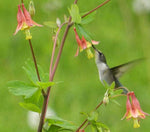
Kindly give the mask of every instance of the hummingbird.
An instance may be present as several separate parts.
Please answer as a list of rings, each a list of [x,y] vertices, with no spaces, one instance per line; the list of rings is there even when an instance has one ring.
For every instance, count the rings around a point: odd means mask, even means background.
[[[101,51],[97,50],[92,44],[93,49],[94,47],[95,53],[95,60],[98,70],[99,74],[99,78],[103,85],[104,85],[104,81],[109,85],[111,85],[114,81],[115,83],[115,88],[122,87],[123,87],[123,86],[118,79],[128,70],[136,64],[141,60],[143,59],[139,59],[132,61],[131,61],[127,63],[119,65],[115,67],[109,68],[109,65],[108,67],[106,59],[104,55]],[[123,89],[123,94],[127,94],[128,92],[128,90],[124,88],[120,88]]]

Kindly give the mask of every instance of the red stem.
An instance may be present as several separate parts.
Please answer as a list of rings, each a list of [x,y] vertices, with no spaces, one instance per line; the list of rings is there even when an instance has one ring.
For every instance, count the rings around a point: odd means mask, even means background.
[[[35,67],[37,75],[39,81],[41,81],[38,68],[36,59],[32,45],[31,40],[32,39],[29,39],[29,43],[32,55]],[[44,90],[42,88],[42,93],[45,98],[45,96],[46,94]]]
[[[55,72],[58,65],[59,60],[61,55],[64,44],[65,41],[70,27],[71,18],[70,16],[69,21],[67,26],[62,40],[61,43],[60,49],[55,63],[54,68],[52,72],[52,74],[50,74],[50,81],[53,81],[54,75]],[[48,105],[49,98],[50,94],[51,87],[48,87],[47,92],[47,94],[45,98],[44,97],[44,101],[41,115],[38,129],[38,132],[42,132],[42,130],[43,126],[46,113]]]
[[[106,1],[99,5],[95,8],[91,10],[82,16],[82,18],[83,18],[88,15],[95,11],[99,8],[108,3],[110,0],[106,0]]]
[[[55,50],[57,42],[58,36],[60,31],[64,24],[65,26],[66,22],[62,24],[61,24],[56,34],[53,47],[51,58],[50,66],[50,70],[49,74],[50,72],[49,78],[51,75],[52,71],[52,67],[54,58]]]

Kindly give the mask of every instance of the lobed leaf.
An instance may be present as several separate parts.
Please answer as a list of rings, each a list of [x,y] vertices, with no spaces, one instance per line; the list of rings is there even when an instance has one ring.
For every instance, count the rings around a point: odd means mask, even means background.
[[[81,17],[79,12],[79,8],[78,8],[77,4],[72,4],[71,7],[71,9],[68,9],[70,14],[72,18],[72,21],[75,23],[80,23],[81,21]]]
[[[25,98],[28,98],[32,96],[38,89],[35,85],[26,83],[21,81],[15,80],[17,81],[12,81],[8,83],[8,87],[10,92],[15,95],[18,96],[25,96]]]
[[[23,68],[25,71],[29,79],[32,83],[36,85],[36,81],[37,83],[39,81],[37,75],[35,68],[35,67],[32,61],[28,60],[25,64],[25,66],[23,66]],[[49,80],[49,76],[46,72],[45,74],[43,70],[38,64],[38,69],[40,76],[41,81],[44,82],[48,82]]]

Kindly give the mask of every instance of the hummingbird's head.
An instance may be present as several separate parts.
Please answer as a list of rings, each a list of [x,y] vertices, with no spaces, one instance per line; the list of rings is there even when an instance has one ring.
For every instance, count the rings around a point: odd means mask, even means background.
[[[103,53],[99,50],[97,50],[92,44],[93,49],[94,47],[95,53],[95,59],[96,63],[106,63],[106,59]]]

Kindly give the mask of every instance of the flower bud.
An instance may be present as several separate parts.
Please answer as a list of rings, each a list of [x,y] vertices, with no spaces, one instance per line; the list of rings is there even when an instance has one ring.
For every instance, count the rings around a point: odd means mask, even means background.
[[[32,18],[35,14],[35,9],[33,1],[30,1],[29,6],[29,12]]]
[[[106,106],[109,102],[108,92],[106,92],[103,99],[103,102]]]
[[[60,27],[61,23],[60,19],[58,18],[57,17],[56,22],[57,26]]]

